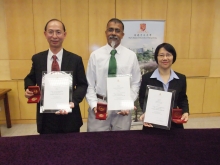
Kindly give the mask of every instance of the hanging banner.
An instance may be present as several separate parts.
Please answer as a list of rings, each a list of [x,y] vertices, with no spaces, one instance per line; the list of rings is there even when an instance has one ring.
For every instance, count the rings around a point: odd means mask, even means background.
[[[123,20],[124,27],[124,36],[121,42],[122,45],[135,52],[137,56],[139,62],[141,73],[142,75],[148,72],[155,70],[157,67],[157,65],[154,59],[154,52],[157,46],[162,43],[164,42],[164,33],[165,21],[161,20]],[[137,106],[137,111],[134,112],[132,116],[133,123],[132,123],[134,126],[136,121],[140,125],[139,118],[142,113],[142,111],[137,100],[135,103],[136,108]]]

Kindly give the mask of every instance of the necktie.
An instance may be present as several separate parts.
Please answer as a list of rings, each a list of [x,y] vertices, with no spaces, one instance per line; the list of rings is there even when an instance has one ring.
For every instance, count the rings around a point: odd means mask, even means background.
[[[117,65],[115,55],[117,52],[114,48],[110,53],[111,55],[109,63],[108,74],[110,76],[115,76],[116,75]]]
[[[57,56],[55,55],[52,56],[53,60],[51,70],[52,71],[60,71],[59,66],[59,65],[56,59],[57,59]]]

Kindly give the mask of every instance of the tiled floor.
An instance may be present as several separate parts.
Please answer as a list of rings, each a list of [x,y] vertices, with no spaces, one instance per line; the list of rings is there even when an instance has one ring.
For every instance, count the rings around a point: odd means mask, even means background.
[[[11,129],[10,127],[9,129],[5,126],[7,125],[1,125],[1,133],[2,137],[18,136],[33,135],[37,135],[38,133],[37,134],[36,124],[13,124]],[[220,128],[220,117],[204,117],[202,118],[190,118],[190,120],[183,126],[187,129],[191,129],[195,128],[199,129],[206,128]],[[131,128],[131,130],[138,130],[142,129],[142,125],[133,125]],[[86,132],[87,128],[87,123],[84,123],[80,130],[82,132]]]

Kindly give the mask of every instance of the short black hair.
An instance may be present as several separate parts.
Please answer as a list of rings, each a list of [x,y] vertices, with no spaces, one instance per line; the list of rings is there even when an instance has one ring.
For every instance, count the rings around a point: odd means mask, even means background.
[[[122,25],[123,30],[124,32],[124,25],[122,21],[116,18],[113,18],[109,20],[107,24],[107,27],[110,22],[119,23]]]
[[[158,54],[160,49],[163,48],[167,51],[173,55],[173,64],[176,60],[176,56],[177,56],[175,49],[171,44],[167,43],[163,43],[159,45],[158,45],[155,51],[154,56],[155,60],[157,63],[158,65],[158,58],[157,60]]]
[[[47,30],[47,26],[50,22],[55,21],[57,21],[61,23],[63,27],[64,33],[66,31],[65,26],[62,21],[61,21],[57,19],[52,19],[48,21],[45,26],[44,30],[46,31]]]

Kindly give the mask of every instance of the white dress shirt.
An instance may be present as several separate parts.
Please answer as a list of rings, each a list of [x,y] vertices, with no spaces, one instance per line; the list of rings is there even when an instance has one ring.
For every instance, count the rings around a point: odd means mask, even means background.
[[[102,95],[103,96],[107,96],[107,84],[108,70],[109,62],[111,55],[110,53],[112,49],[112,47],[107,44],[91,53],[88,63],[86,77],[87,75],[88,87],[86,97],[88,103],[91,109],[92,109],[97,106],[97,98],[96,94]],[[131,97],[134,101],[137,99],[140,83],[140,81],[141,77],[139,64],[135,53],[132,51],[121,45],[120,45],[116,48],[117,52],[115,56],[117,63],[117,74],[120,75],[130,74],[132,76],[131,79],[130,83],[131,89]]]
[[[49,49],[48,53],[47,62],[47,72],[51,72],[51,68],[53,60],[52,56],[55,55],[57,56],[57,61],[59,65],[60,70],[61,70],[61,66],[63,53],[63,49],[61,49],[57,54],[51,53],[53,52]]]

